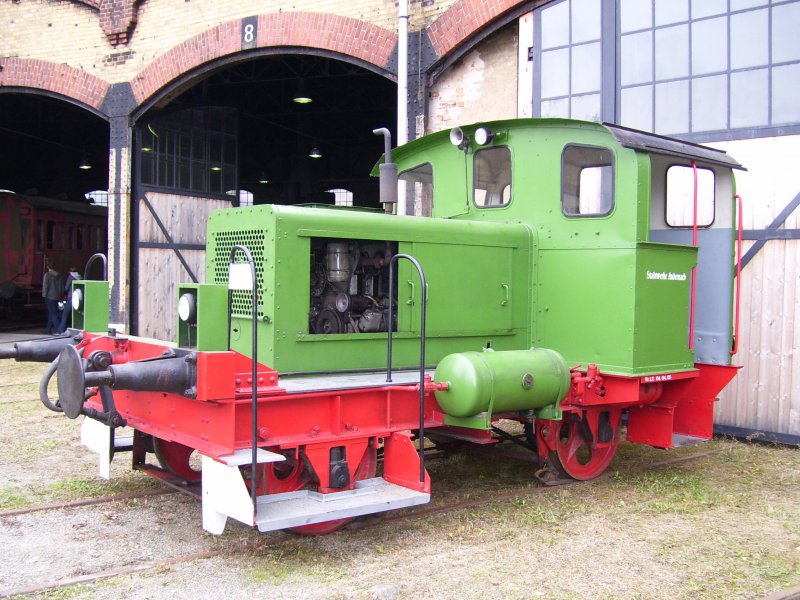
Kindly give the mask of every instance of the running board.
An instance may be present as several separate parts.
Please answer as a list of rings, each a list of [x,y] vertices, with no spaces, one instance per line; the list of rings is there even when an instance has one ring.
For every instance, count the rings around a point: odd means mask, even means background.
[[[263,532],[301,526],[414,506],[429,503],[431,494],[416,491],[402,486],[390,483],[380,477],[370,479],[356,482],[355,489],[325,494],[307,490],[263,496],[258,498],[256,524],[259,530]]]
[[[381,512],[424,504],[430,502],[430,494],[392,483],[380,477],[356,482],[355,489],[325,494],[306,490],[261,496],[257,498],[255,512],[249,491],[238,466],[250,464],[251,450],[238,450],[234,455],[217,459],[202,455],[202,498],[203,528],[213,534],[222,534],[229,517],[262,531],[270,531]],[[286,459],[283,455],[258,449],[257,463],[279,462]]]

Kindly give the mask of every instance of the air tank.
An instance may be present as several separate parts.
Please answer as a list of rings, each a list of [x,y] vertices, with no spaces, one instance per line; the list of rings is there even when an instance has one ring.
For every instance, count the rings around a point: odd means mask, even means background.
[[[437,401],[446,414],[455,417],[467,417],[490,411],[494,413],[538,409],[561,401],[567,394],[570,384],[570,371],[563,357],[557,351],[541,348],[531,350],[467,352],[451,354],[445,357],[436,368],[434,379],[437,383],[446,382],[449,389],[435,392]]]

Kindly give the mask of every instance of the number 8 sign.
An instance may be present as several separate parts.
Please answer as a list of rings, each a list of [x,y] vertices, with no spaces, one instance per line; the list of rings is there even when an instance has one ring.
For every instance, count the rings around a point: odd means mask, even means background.
[[[242,21],[241,47],[243,50],[248,49],[252,49],[256,47],[257,37],[258,18],[254,16],[245,18]]]

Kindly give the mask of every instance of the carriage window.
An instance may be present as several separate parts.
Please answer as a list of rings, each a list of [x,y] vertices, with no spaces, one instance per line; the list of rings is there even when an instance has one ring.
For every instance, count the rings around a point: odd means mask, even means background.
[[[564,150],[562,157],[562,210],[566,216],[604,216],[610,214],[614,206],[614,165],[613,154],[610,150],[603,148],[580,146],[568,146]]]
[[[473,169],[474,183],[474,199],[475,205],[482,208],[499,207],[508,205],[511,200],[511,153],[508,147],[501,146],[484,149],[475,152]]]
[[[672,227],[692,227],[694,222],[694,170],[691,166],[679,165],[671,165],[667,171],[666,194],[666,223]],[[711,169],[703,168],[697,168],[697,227],[708,227],[713,223],[715,208],[714,202],[715,186],[715,175]]]
[[[400,174],[399,179],[405,182],[407,214],[410,213],[409,208],[413,208],[413,214],[420,216],[431,216],[432,212],[433,198],[433,171],[431,163],[425,163]]]
[[[47,221],[46,226],[46,249],[52,249],[56,247],[55,239],[56,235],[55,228],[55,223],[51,221]]]

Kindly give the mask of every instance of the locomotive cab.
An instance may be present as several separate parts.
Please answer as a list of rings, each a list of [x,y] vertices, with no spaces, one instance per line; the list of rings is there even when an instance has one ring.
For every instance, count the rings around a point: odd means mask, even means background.
[[[572,363],[595,363],[603,370],[632,376],[692,368],[695,362],[730,365],[734,235],[733,170],[742,166],[721,151],[611,125],[549,119],[501,121],[460,129],[449,137],[446,131],[412,142],[395,152],[401,180],[405,180],[408,206],[431,207],[430,215],[446,219],[527,223],[534,231],[536,250],[531,266],[534,286],[529,344],[557,349]],[[694,222],[694,178],[698,181],[698,217]]]

